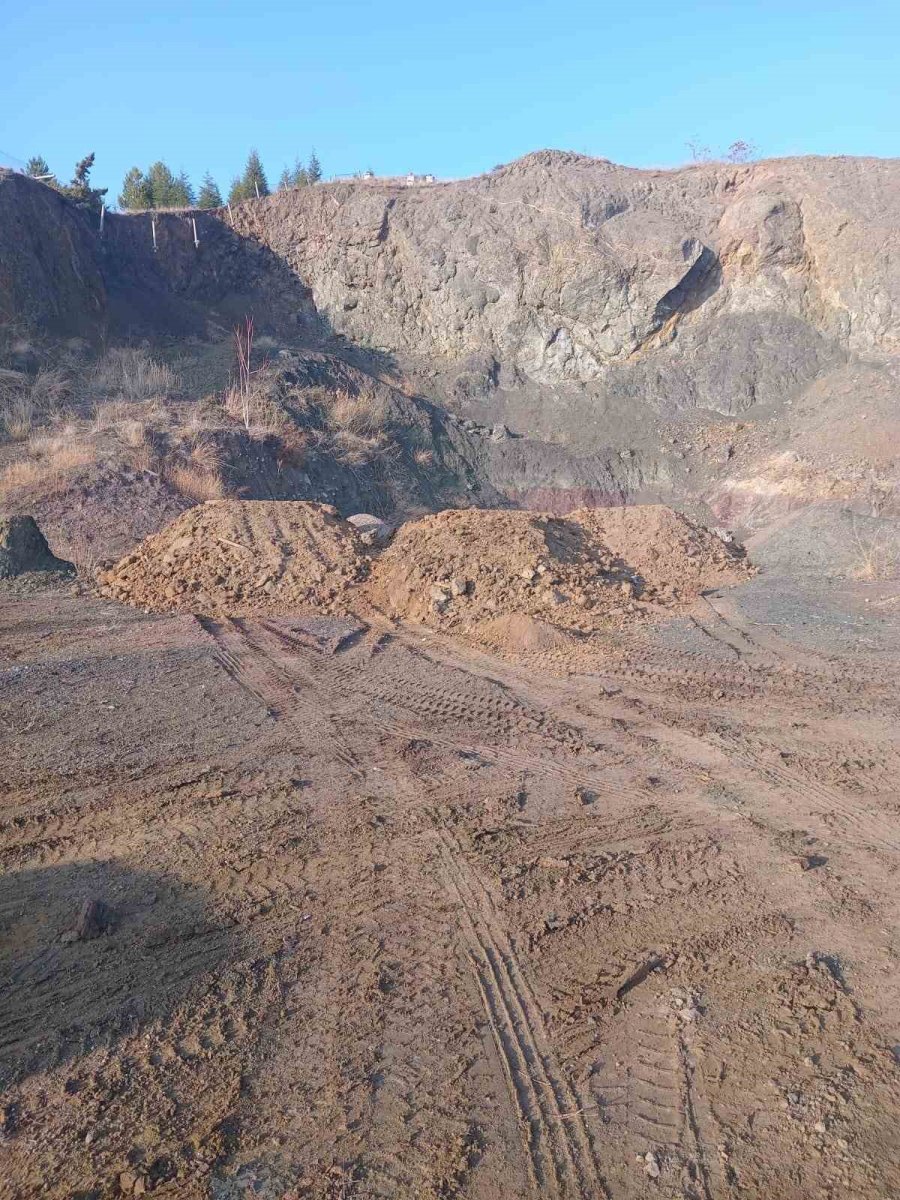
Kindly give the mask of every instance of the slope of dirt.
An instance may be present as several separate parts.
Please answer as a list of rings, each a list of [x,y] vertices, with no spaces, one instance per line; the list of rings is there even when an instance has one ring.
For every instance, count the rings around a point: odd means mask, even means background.
[[[640,506],[624,510],[580,510],[566,519],[519,511],[449,510],[404,525],[374,565],[366,591],[370,600],[392,617],[422,621],[446,630],[470,630],[479,623],[516,614],[583,631],[629,620],[688,602],[704,588],[738,582],[752,570],[734,547],[663,506]]]
[[[147,615],[106,600],[47,593],[24,599],[1,595],[0,782],[0,1118],[3,1200],[152,1197],[156,1200],[650,1200],[882,1200],[899,1194],[897,1017],[900,1007],[897,801],[900,613],[884,625],[880,651],[859,647],[852,657],[797,646],[788,617],[746,618],[740,588],[673,621],[611,633],[575,674],[554,678],[536,658],[514,666],[452,644],[438,632],[341,623],[334,618],[219,620]],[[823,585],[818,625],[868,621],[861,604],[839,611]]]
[[[218,500],[202,504],[182,515],[162,532],[147,539],[112,568],[98,577],[104,594],[153,611],[229,614],[329,611],[345,603],[350,586],[363,578],[369,565],[364,546],[354,527],[341,519],[333,507],[316,503]]]

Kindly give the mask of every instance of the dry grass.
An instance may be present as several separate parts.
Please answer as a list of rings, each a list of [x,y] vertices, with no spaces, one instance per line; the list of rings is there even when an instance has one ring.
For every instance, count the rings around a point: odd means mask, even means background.
[[[70,388],[68,377],[59,369],[41,368],[33,378],[16,372],[0,372],[0,422],[7,437],[15,441],[27,439],[36,425],[46,421],[61,409],[69,398]]]
[[[169,395],[178,389],[178,379],[175,373],[169,366],[154,359],[143,348],[120,347],[109,350],[95,365],[88,380],[90,394],[117,397],[132,401]]]
[[[860,581],[876,582],[894,578],[900,570],[900,547],[896,530],[887,530],[863,531],[854,523],[853,540],[856,551],[855,562],[851,573],[852,577]]]
[[[338,391],[328,398],[325,410],[326,421],[332,429],[365,437],[371,437],[382,432],[387,420],[387,409],[384,402],[369,394],[354,395],[345,391]]]
[[[225,493],[224,483],[221,477],[194,463],[177,461],[166,464],[164,474],[166,481],[181,495],[199,502],[222,498]]]
[[[61,439],[41,438],[36,440],[35,456],[10,464],[0,474],[0,495],[8,497],[20,492],[37,490],[45,495],[58,493],[66,490],[74,473],[79,470],[94,465],[98,458],[97,448],[89,444],[63,443]]]
[[[265,382],[260,380],[256,384],[252,383],[246,391],[236,387],[229,389],[225,394],[222,406],[226,414],[234,420],[240,422],[249,433],[257,435],[263,435],[281,432],[288,419],[283,410],[269,396]]]
[[[125,446],[135,449],[143,445],[146,440],[147,429],[144,421],[135,419],[126,419],[117,426],[116,431],[118,438]]]
[[[128,456],[128,461],[133,470],[140,472],[153,472],[157,464],[155,453],[149,444],[145,443],[132,449]]]
[[[427,468],[432,466],[434,462],[434,453],[432,449],[420,448],[414,452],[414,460],[418,467]]]

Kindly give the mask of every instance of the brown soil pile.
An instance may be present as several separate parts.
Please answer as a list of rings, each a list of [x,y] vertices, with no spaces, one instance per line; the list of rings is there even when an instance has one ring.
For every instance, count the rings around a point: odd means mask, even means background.
[[[104,593],[127,603],[156,611],[181,611],[228,615],[339,610],[349,588],[365,576],[369,563],[357,532],[329,505],[306,502],[214,500],[187,511],[159,534],[148,538],[98,580]]]
[[[585,631],[633,619],[692,600],[702,589],[738,582],[752,571],[739,550],[662,505],[626,509],[581,510],[564,519],[522,511],[448,510],[405,525],[376,562],[367,591],[369,598],[391,616],[421,621],[446,629],[465,628],[513,613],[524,614],[562,627]]]

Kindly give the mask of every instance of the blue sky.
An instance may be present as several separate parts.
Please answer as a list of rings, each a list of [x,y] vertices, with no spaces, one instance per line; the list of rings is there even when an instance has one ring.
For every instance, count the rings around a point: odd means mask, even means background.
[[[316,148],[327,176],[371,167],[382,174],[432,171],[440,177],[471,176],[537,148],[571,149],[635,165],[673,165],[688,160],[690,139],[717,150],[740,138],[754,142],[765,157],[799,153],[896,155],[900,150],[900,0],[787,0],[613,3],[449,0],[335,0],[331,3],[207,0],[92,1],[36,0],[7,7],[0,25],[5,51],[0,81],[0,160],[10,165],[39,152],[66,179],[77,157],[96,150],[95,182],[116,193],[126,168],[162,158],[197,181],[208,168],[224,188],[255,145],[274,185],[283,164]]]

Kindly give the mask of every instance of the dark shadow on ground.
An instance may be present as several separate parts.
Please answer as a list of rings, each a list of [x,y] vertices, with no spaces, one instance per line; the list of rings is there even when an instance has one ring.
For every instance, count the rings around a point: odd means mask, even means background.
[[[23,870],[0,877],[0,1090],[28,1075],[75,1059],[133,1033],[144,1023],[167,1017],[197,981],[236,957],[239,935],[216,920],[204,891],[160,874],[133,870],[118,862],[100,861]],[[85,902],[99,901],[105,910],[81,936],[75,933]]]

